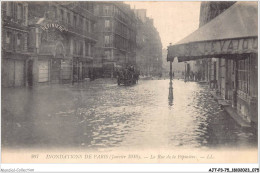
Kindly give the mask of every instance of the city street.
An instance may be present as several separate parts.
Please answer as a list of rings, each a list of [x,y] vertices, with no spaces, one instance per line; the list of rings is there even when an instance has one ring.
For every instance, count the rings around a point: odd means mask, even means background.
[[[168,101],[169,85],[169,79],[165,80],[140,80],[138,84],[131,86],[118,86],[115,79],[99,79],[92,82],[88,81],[73,85],[49,85],[30,88],[2,88],[2,148],[64,148],[69,147],[86,150],[110,150],[125,149],[129,147],[139,149],[153,149],[198,148],[257,147],[257,136],[252,129],[241,128],[229,115],[225,113],[211,96],[207,85],[194,82],[185,82],[182,80],[173,79],[173,101]]]

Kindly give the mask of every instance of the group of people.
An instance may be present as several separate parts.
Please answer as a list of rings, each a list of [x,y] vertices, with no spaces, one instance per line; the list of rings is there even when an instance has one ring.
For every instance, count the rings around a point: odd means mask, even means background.
[[[136,70],[134,66],[132,65],[130,65],[125,68],[116,69],[116,76],[118,80],[133,80],[137,83],[138,83],[139,77],[140,73],[139,75],[139,70]]]
[[[201,81],[202,80],[202,76],[201,72],[196,72],[198,71],[194,72],[192,71],[188,74],[186,74],[186,80],[197,81]]]

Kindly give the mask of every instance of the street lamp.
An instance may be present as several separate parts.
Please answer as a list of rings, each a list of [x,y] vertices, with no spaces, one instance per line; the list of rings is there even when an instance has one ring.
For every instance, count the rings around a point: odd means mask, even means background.
[[[170,59],[170,70],[169,74],[170,78],[169,89],[169,93],[168,97],[169,101],[169,105],[172,106],[173,100],[173,88],[172,84],[173,86],[172,81],[172,65],[173,59]],[[168,47],[167,58],[168,60],[169,54],[169,49]],[[170,45],[171,47],[171,44]]]

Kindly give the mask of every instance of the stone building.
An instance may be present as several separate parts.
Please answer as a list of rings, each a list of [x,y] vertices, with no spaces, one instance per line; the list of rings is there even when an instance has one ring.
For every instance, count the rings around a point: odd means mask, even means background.
[[[28,18],[29,22],[29,41],[28,48],[33,54],[33,78],[35,83],[64,83],[81,81],[90,76],[93,66],[93,47],[97,41],[93,32],[94,24],[96,19],[93,13],[94,8],[93,6],[93,2],[29,2],[28,6],[29,10]]]
[[[152,76],[150,75],[155,76],[162,75],[162,45],[159,33],[156,28],[155,28],[153,23],[153,19],[148,18],[146,15],[146,10],[144,9],[134,9],[135,14],[137,19],[137,48],[136,52],[137,52],[136,58],[137,66],[140,71],[140,75]]]
[[[28,50],[28,45],[27,47],[29,29],[28,26],[28,2],[8,2],[1,2],[2,14],[2,87],[19,87],[27,85],[31,82],[27,75],[28,71],[31,65],[30,62],[31,56]]]
[[[108,77],[112,77],[114,72],[115,68],[125,67],[129,65],[136,65],[136,20],[133,12],[130,8],[130,6],[122,2],[96,2],[94,9],[94,14],[99,17],[96,24],[95,31],[98,36],[98,40],[95,49],[95,56],[94,65],[95,73],[100,76]]]
[[[6,87],[17,86],[29,86],[41,84],[78,82],[90,77],[93,67],[93,48],[98,39],[93,32],[96,19],[93,13],[94,9],[93,2],[10,2],[2,2],[3,27],[2,50],[2,86]]]

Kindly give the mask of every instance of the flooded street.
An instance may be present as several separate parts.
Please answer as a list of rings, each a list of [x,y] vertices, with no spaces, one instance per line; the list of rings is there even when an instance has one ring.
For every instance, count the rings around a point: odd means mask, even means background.
[[[118,86],[115,80],[107,79],[99,79],[92,82],[81,83],[73,86],[69,85],[45,86],[38,87],[31,89],[27,88],[15,89],[10,88],[6,89],[2,89],[2,147],[21,148],[63,148],[70,147],[87,150],[107,150],[111,151],[119,149],[126,149],[130,147],[138,149],[148,149],[159,148],[164,149],[187,148],[257,147],[257,136],[252,129],[245,129],[239,126],[229,115],[225,113],[211,96],[207,85],[199,84],[195,82],[186,82],[179,80],[173,80],[173,101],[168,101],[169,87],[169,80],[140,80],[138,85],[128,86]]]

